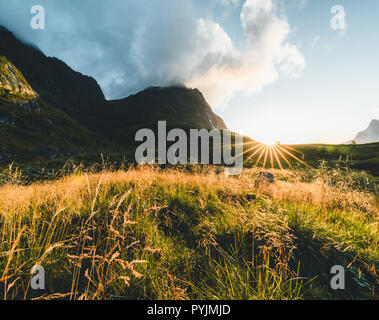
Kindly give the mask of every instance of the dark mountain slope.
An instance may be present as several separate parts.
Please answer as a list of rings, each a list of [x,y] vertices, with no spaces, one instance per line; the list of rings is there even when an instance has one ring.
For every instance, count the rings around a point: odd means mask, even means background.
[[[162,88],[152,87],[127,98],[122,100],[109,102],[107,106],[111,106],[118,112],[123,112],[129,119],[138,123],[161,120],[166,120],[174,124],[181,124],[185,126],[189,126],[194,128],[219,129],[228,129],[222,119],[213,113],[211,108],[200,91],[196,89],[189,89],[181,87]]]
[[[125,99],[114,101],[109,101],[92,109],[91,113],[88,112],[88,116],[91,120],[87,124],[89,128],[113,139],[118,143],[122,145],[128,145],[133,144],[135,134],[139,129],[144,128],[156,129],[158,121],[166,120],[168,130],[172,128],[181,128],[186,130],[191,128],[220,129],[228,129],[222,119],[213,113],[211,108],[199,90],[179,87],[163,88],[153,87],[140,92]]]
[[[74,71],[63,62],[55,58],[51,58],[46,56],[38,49],[22,42],[6,29],[0,26],[0,56],[4,56],[16,66],[22,73],[30,85],[36,92],[46,103],[67,113],[75,118],[79,117],[84,106],[88,109],[91,105],[100,103],[105,101],[102,90],[94,79]]]
[[[26,80],[23,75],[8,59],[0,56],[0,160],[32,160],[36,158],[45,158],[52,159],[60,157],[68,153],[76,152],[82,150],[95,150],[99,144],[104,146],[105,142],[87,129],[80,125],[63,112],[57,109],[52,108],[44,102]]]
[[[102,135],[122,145],[132,145],[136,131],[141,128],[156,128],[158,120],[166,120],[169,128],[226,129],[226,125],[221,118],[214,114],[211,108],[202,95],[197,89],[177,88],[149,88],[137,94],[121,100],[113,101],[106,101],[100,87],[94,79],[74,71],[61,61],[55,58],[46,57],[41,51],[34,47],[20,41],[10,32],[4,28],[0,27],[0,56],[4,56],[20,70],[29,84],[40,98],[50,106],[66,113],[75,120],[94,132]]]

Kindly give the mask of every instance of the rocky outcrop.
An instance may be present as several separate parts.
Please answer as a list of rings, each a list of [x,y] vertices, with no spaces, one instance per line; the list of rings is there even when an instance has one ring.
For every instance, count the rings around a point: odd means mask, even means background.
[[[0,55],[0,91],[3,95],[7,93],[17,95],[25,98],[25,100],[37,98],[37,94],[26,81],[22,74],[19,71],[6,57]]]

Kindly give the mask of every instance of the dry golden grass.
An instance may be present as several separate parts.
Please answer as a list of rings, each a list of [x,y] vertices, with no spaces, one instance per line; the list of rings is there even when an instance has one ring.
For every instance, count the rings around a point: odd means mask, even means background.
[[[94,174],[68,176],[59,181],[38,183],[29,186],[7,185],[0,188],[1,214],[5,215],[25,212],[30,205],[37,206],[51,201],[64,208],[67,203],[76,207],[80,208],[89,196],[106,189],[113,184],[135,183],[138,189],[149,188],[155,181],[167,186],[180,184],[191,186],[198,186],[203,189],[222,188],[226,190],[237,190],[241,192],[255,192],[259,195],[264,195],[275,201],[287,201],[311,204],[321,208],[337,208],[357,210],[373,214],[377,219],[378,215],[378,205],[374,194],[349,188],[345,186],[332,186],[321,180],[317,180],[310,183],[301,182],[290,170],[266,170],[278,177],[290,177],[289,181],[277,181],[273,184],[267,183],[258,183],[261,169],[246,169],[241,176],[231,177],[211,171],[189,174],[185,171],[175,170],[160,171],[158,168],[142,167],[138,169],[133,169],[128,171],[106,172]]]
[[[36,264],[51,266],[58,279],[63,271],[69,273],[54,284],[55,288],[42,298],[101,299],[115,296],[175,299],[196,298],[245,298],[280,299],[301,297],[298,266],[294,260],[299,235],[313,233],[313,240],[333,247],[339,260],[355,258],[351,265],[361,272],[364,265],[375,280],[378,264],[378,224],[379,216],[378,201],[372,193],[351,186],[350,181],[342,178],[333,184],[322,176],[306,180],[301,171],[281,170],[269,170],[277,178],[273,184],[260,177],[261,169],[246,169],[239,177],[228,177],[211,168],[198,168],[191,173],[179,169],[163,170],[147,166],[124,171],[93,173],[76,172],[57,181],[36,183],[27,186],[7,185],[0,187],[0,233],[2,244],[0,248],[0,285],[4,298],[20,297],[31,298],[27,269]],[[231,286],[212,285],[215,275],[225,279]],[[197,263],[206,260],[212,275],[198,268]],[[236,254],[235,267],[225,261]],[[367,280],[364,284],[372,289],[375,284]],[[229,245],[239,243],[230,253]],[[289,290],[286,286],[294,281],[294,287]],[[228,245],[230,235],[234,240]]]

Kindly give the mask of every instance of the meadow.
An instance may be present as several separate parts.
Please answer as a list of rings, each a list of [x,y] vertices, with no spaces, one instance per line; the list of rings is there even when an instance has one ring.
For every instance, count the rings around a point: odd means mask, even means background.
[[[77,166],[61,172],[55,179],[26,183],[21,171],[10,166],[0,174],[0,299],[74,299],[85,300],[108,299],[253,299],[276,300],[299,299],[378,299],[379,269],[379,199],[373,191],[362,186],[362,173],[339,165],[329,165],[323,162],[318,168],[296,168],[289,170],[247,168],[240,176],[230,177],[224,175],[223,167],[199,166],[164,168],[141,166],[119,168],[103,165],[99,170]],[[346,271],[346,290],[331,290],[331,268],[335,265],[343,265]],[[36,264],[45,268],[46,290],[31,290],[31,269]],[[268,172],[274,175],[274,183],[266,178]]]

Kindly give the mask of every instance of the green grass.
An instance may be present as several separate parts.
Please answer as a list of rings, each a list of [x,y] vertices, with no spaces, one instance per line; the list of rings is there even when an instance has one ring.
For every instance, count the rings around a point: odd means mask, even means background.
[[[240,177],[226,177],[215,168],[193,167],[191,173],[183,169],[162,170],[147,168],[91,173],[81,168],[57,181],[20,186],[20,173],[12,170],[14,179],[0,188],[0,294],[3,299],[57,298],[74,299],[377,299],[379,250],[378,215],[378,201],[371,192],[362,190],[344,171],[335,180],[335,186],[330,186],[322,169],[315,171],[272,171],[276,177],[275,184],[267,184],[259,180],[259,169],[246,169]],[[347,273],[347,290],[335,291],[330,288],[330,268],[336,264],[345,266]],[[42,264],[46,270],[46,292],[36,292],[29,288],[31,266]]]
[[[379,143],[371,143],[373,144],[355,145],[300,145],[292,146],[305,155],[305,161],[310,164],[316,166],[318,161],[324,160],[329,161],[338,160],[341,158],[348,161],[353,168],[360,170],[365,170],[370,172],[375,175],[379,175]]]

